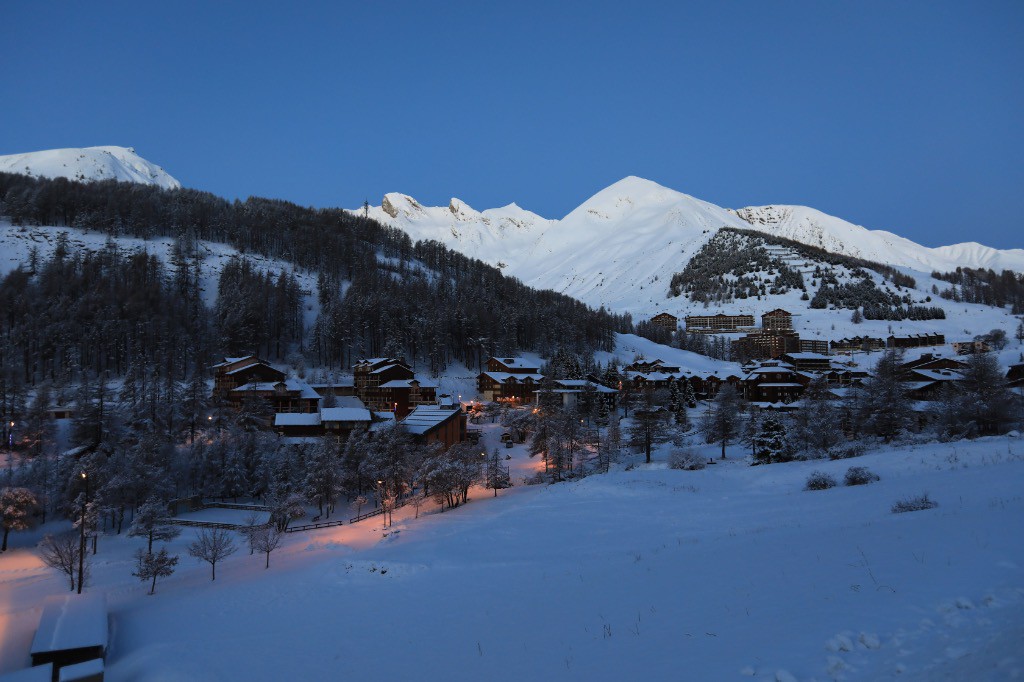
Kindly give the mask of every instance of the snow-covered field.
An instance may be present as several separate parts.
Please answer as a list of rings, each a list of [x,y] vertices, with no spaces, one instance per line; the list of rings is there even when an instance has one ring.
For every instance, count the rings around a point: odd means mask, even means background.
[[[112,611],[112,643],[107,665],[109,680],[254,680],[363,678],[472,679],[532,679],[1001,680],[1024,676],[1024,502],[1024,440],[1008,436],[966,443],[907,445],[847,460],[748,467],[739,448],[730,448],[730,459],[696,472],[669,470],[660,462],[568,483],[472,493],[469,505],[442,513],[404,509],[387,532],[377,519],[288,537],[265,571],[262,558],[239,553],[219,566],[217,582],[209,582],[209,567],[183,555],[176,575],[158,584],[154,597],[130,575],[129,557],[141,540],[102,538],[92,589],[106,591]],[[38,563],[29,536],[14,536],[16,549],[0,557],[0,672],[23,666],[43,596],[67,589],[61,579]],[[809,472],[818,468],[839,477],[852,465],[867,466],[882,477],[872,485],[808,492],[801,490]],[[933,510],[892,515],[894,501],[927,491],[940,505]],[[539,466],[518,446],[509,451],[516,477]],[[188,528],[170,547],[180,554],[194,532]],[[487,424],[484,448],[492,447],[501,427]]]

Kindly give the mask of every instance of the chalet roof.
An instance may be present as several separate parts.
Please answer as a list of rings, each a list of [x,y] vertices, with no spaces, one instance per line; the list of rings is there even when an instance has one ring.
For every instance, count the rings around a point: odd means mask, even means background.
[[[499,383],[503,384],[510,379],[513,379],[518,382],[529,378],[535,382],[539,382],[543,380],[544,376],[540,374],[519,374],[504,372],[494,372],[486,371],[481,373],[481,374],[490,378]]]
[[[258,357],[251,355],[247,356],[233,357],[225,357],[222,362],[217,363],[211,366],[214,368],[228,365],[236,363],[247,359],[252,358],[258,361]]]
[[[317,413],[276,413],[274,421],[275,427],[294,426],[319,426],[321,423],[321,416]]]
[[[563,387],[563,389],[556,390],[556,392],[582,392],[585,386],[589,385],[594,387],[596,392],[608,394],[618,393],[618,391],[600,384],[586,380],[564,379],[566,380],[555,380],[555,383]]]
[[[823,360],[830,361],[830,357],[822,354],[811,352],[789,352],[791,353],[785,353],[785,357],[802,360]]]
[[[418,377],[414,377],[413,379],[401,379],[393,380],[380,384],[379,388],[411,388],[411,382],[416,381],[421,388],[438,388],[438,384],[428,381],[423,380]]]
[[[801,387],[803,384],[788,382],[769,382],[758,384],[758,386],[762,388],[771,387]]]
[[[312,445],[320,442],[321,438],[318,436],[282,436],[278,442],[284,445],[291,445],[295,446],[304,445]]]
[[[31,646],[31,654],[35,654],[95,647],[105,649],[108,642],[108,620],[106,604],[102,593],[87,593],[78,595],[56,595],[46,599],[39,626]]]
[[[439,427],[454,417],[460,414],[462,410],[433,406],[418,406],[401,421],[402,426],[409,432],[415,435],[423,435]]]
[[[782,309],[774,309],[763,314],[762,316],[792,316],[792,313]]]
[[[283,376],[285,373],[272,367],[270,364],[258,360],[257,361],[229,371],[225,374],[230,375],[248,370],[258,365],[271,370]]]
[[[355,396],[340,396],[335,398],[335,407],[358,408],[365,409],[365,405],[362,400]]]
[[[510,369],[534,369],[538,368],[538,363],[534,362],[522,357],[492,357],[491,359],[495,360]]]
[[[963,375],[957,372],[949,370],[912,369],[910,375],[916,375],[926,380],[937,381],[959,381],[964,379]]]
[[[322,408],[320,412],[320,420],[323,422],[371,422],[371,416],[370,411],[364,408],[344,407],[335,407],[331,408]]]
[[[283,381],[273,382],[251,382],[231,390],[231,394],[240,394],[247,391],[260,392],[275,392],[277,384],[284,383],[286,390],[290,392],[298,392],[300,398],[317,400],[322,397],[310,386],[304,380],[293,377],[287,377]]]

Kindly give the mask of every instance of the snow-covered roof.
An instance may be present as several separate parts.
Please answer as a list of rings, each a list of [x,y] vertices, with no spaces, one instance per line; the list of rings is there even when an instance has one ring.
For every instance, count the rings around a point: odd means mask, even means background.
[[[280,382],[252,382],[236,388],[232,390],[232,393],[239,393],[247,391],[262,392],[274,392],[278,383],[284,383],[287,391],[294,392],[299,392],[301,398],[308,399],[320,399],[321,397],[312,387],[303,380],[295,377],[288,377]]]
[[[396,363],[391,363],[393,364],[388,364],[378,368],[371,370],[370,374],[371,373],[380,373],[388,370],[394,367],[401,366]]]
[[[5,674],[0,675],[0,682],[51,682],[53,671],[53,663],[45,663]]]
[[[321,418],[319,414],[315,413],[276,413],[274,423],[275,426],[318,426],[321,422]]]
[[[494,357],[494,359],[510,369],[531,369],[539,367],[537,363],[521,357]]]
[[[332,408],[322,408],[320,414],[322,422],[342,422],[363,421],[367,422],[371,421],[370,411],[364,408],[344,407],[336,407]]]
[[[593,386],[597,393],[617,393],[617,390],[586,380],[564,379],[566,380],[555,380],[555,383],[569,390],[560,390],[555,392],[581,392],[587,386]]]
[[[417,381],[421,388],[437,388],[438,384],[416,377],[413,379],[399,379],[386,382],[378,386],[381,388],[410,388],[413,380]]]
[[[278,442],[284,445],[312,445],[320,442],[320,437],[316,436],[286,436],[280,438]]]
[[[543,375],[539,374],[518,374],[503,372],[496,372],[486,371],[481,373],[499,383],[503,383],[511,379],[515,379],[518,383],[528,378],[536,382],[543,380]]]
[[[829,356],[812,352],[790,352],[785,354],[788,357],[796,359],[813,360],[830,360]]]
[[[344,376],[338,378],[331,382],[321,382],[311,383],[310,385],[315,388],[323,389],[343,387],[345,388],[354,387],[354,377],[350,376]]]
[[[217,363],[211,366],[214,368],[229,365],[255,356],[242,356],[240,357],[225,357],[222,362]]]
[[[401,424],[407,431],[415,435],[421,435],[432,430],[460,413],[460,410],[431,406],[418,406],[402,420]]]
[[[949,370],[940,370],[914,369],[910,373],[935,381],[959,381],[964,379],[963,375]]]
[[[365,409],[365,405],[357,396],[340,396],[335,398],[335,407],[354,408]]]
[[[87,593],[78,595],[57,595],[49,597],[45,602],[39,626],[31,646],[31,653],[34,654],[74,649],[98,647],[105,649],[108,642],[108,628],[106,603],[102,593]]]
[[[801,387],[802,385],[798,383],[789,383],[777,382],[773,383],[770,382],[766,383],[762,383],[757,385],[762,388],[769,387]]]

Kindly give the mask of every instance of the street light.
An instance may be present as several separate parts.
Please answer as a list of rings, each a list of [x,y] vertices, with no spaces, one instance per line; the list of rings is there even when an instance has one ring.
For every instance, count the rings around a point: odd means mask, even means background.
[[[87,473],[83,470],[81,477],[85,483],[85,497],[84,495],[81,511],[80,534],[80,547],[78,571],[78,580],[77,593],[81,595],[84,576],[84,557],[86,549],[85,540],[86,511],[88,502],[89,492],[89,483]]]

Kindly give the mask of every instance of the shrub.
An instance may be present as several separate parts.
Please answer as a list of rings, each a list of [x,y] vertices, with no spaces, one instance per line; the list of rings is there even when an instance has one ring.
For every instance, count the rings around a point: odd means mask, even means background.
[[[680,449],[672,451],[668,461],[670,469],[689,470],[697,470],[704,469],[707,463],[705,458],[687,449]]]
[[[844,482],[846,486],[863,485],[880,480],[880,477],[865,467],[850,467],[845,474]]]
[[[845,459],[857,457],[865,454],[866,448],[863,444],[857,443],[852,444],[830,450],[828,454],[830,459],[835,460]]]
[[[805,490],[823,490],[831,488],[837,485],[835,478],[828,474],[820,471],[813,471],[808,478],[805,486]]]
[[[895,503],[891,509],[892,513],[902,513],[930,509],[938,506],[938,503],[930,499],[928,492],[919,496],[906,498]]]

